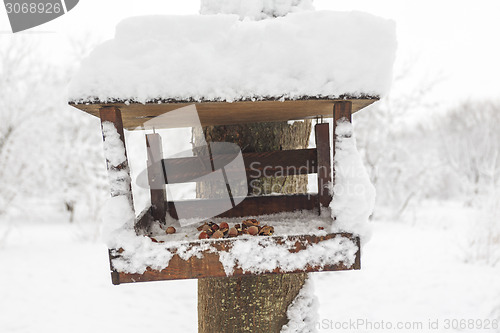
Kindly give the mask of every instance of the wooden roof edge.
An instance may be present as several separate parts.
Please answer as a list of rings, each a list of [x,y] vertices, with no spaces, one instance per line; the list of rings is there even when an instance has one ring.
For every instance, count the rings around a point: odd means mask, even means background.
[[[267,97],[245,98],[232,101],[229,102],[221,99],[217,100],[196,99],[192,98],[183,100],[171,98],[165,98],[167,99],[160,98],[152,99],[145,102],[142,102],[131,99],[110,99],[103,101],[97,98],[76,100],[69,100],[68,104],[73,106],[81,104],[90,105],[101,105],[122,103],[135,104],[160,104],[195,103],[227,103],[250,102],[275,101],[293,101],[316,100],[328,100],[332,101],[345,100],[373,100],[375,101],[381,99],[380,95],[360,94],[355,95],[347,94],[343,94],[338,96],[303,96],[295,98],[288,98],[284,96],[276,97]]]

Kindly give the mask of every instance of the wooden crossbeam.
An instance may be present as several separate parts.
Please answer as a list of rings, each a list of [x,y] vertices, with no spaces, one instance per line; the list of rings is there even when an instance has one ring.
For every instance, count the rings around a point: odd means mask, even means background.
[[[250,215],[254,216],[304,210],[313,210],[317,205],[318,196],[315,194],[295,194],[293,195],[279,195],[247,197],[241,202],[231,209],[217,216],[218,217],[241,217]],[[176,206],[184,212],[188,211],[190,215],[181,217],[187,219],[205,217],[205,212],[210,208],[221,204],[222,199],[195,199],[193,200],[186,200],[174,202],[169,201],[167,204],[168,210],[172,217],[178,219]]]

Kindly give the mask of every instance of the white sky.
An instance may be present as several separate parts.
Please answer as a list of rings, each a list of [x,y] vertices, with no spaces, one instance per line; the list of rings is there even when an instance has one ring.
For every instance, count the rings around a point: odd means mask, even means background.
[[[398,34],[398,59],[402,62],[408,59],[418,59],[409,87],[416,88],[421,77],[432,77],[441,74],[444,78],[434,91],[433,98],[448,105],[450,102],[470,98],[493,98],[500,99],[500,42],[500,0],[457,0],[453,1],[407,0],[314,0],[316,9],[338,10],[342,11],[357,10],[364,11],[395,20],[397,24]],[[199,0],[80,0],[79,4],[67,14],[53,21],[33,29],[23,35],[39,42],[46,51],[46,56],[61,62],[70,57],[69,40],[81,38],[87,33],[100,39],[108,39],[113,37],[115,25],[122,19],[130,16],[154,14],[197,14],[199,7]],[[5,10],[0,6],[0,27],[1,37],[16,38],[11,34]]]

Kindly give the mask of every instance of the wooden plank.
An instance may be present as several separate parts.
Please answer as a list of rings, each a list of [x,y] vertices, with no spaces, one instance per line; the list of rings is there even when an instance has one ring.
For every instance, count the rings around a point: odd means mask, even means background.
[[[254,216],[279,213],[280,212],[290,212],[302,210],[312,210],[316,208],[317,198],[317,194],[294,194],[292,195],[280,195],[247,197],[240,203],[231,209],[217,216],[218,217],[235,217]],[[210,208],[217,205],[222,199],[195,199],[193,200],[186,200],[174,202],[167,202],[168,210],[172,216],[177,219],[178,217],[176,212],[175,205],[182,206],[182,212],[190,211],[191,216],[182,216],[183,219],[205,217],[205,212]]]
[[[152,281],[182,279],[195,279],[211,277],[226,277],[226,274],[219,260],[219,253],[230,250],[235,239],[224,239],[222,240],[210,241],[213,247],[217,249],[217,253],[209,250],[203,252],[203,257],[200,258],[193,256],[187,260],[183,260],[176,253],[169,262],[168,267],[160,271],[149,268],[142,274],[134,274],[119,272],[113,282],[115,284]],[[282,237],[284,236],[271,236],[276,240],[277,244],[294,243],[293,247],[288,248],[289,252],[296,253],[302,251],[312,244],[316,244],[329,239],[339,236],[348,238],[356,243],[358,246],[354,264],[349,267],[343,262],[331,265],[325,265],[324,267],[309,265],[302,270],[284,271],[279,268],[261,273],[262,274],[276,274],[306,272],[333,271],[346,270],[359,270],[361,265],[360,260],[360,256],[359,237],[346,233],[336,233],[323,236],[303,235]],[[232,276],[256,275],[254,273],[244,272],[240,267],[236,267]],[[187,245],[188,248],[198,246],[203,242],[208,241],[194,241]]]
[[[317,162],[316,149],[305,149],[265,152],[253,153],[244,153],[242,154],[247,175],[249,179],[264,177],[271,177],[289,175],[295,175],[312,173],[316,173],[316,166]],[[195,179],[206,175],[212,172],[208,158],[205,162],[198,157],[187,157],[183,158],[178,158],[164,159],[163,162],[168,175],[168,184],[189,182]],[[213,165],[226,165],[234,159],[235,154],[220,154],[214,156],[211,161],[218,161]],[[228,176],[241,170],[232,170],[229,166],[225,170]]]
[[[79,104],[69,103],[73,106],[95,116],[99,116],[99,109],[103,107],[119,107],[122,112],[124,127],[129,130],[140,129],[146,121],[170,111],[190,105],[195,104],[202,126],[224,125],[250,123],[284,121],[305,119],[320,116],[331,118],[332,114],[331,110],[334,103],[346,100],[351,101],[353,113],[358,111],[378,100],[378,97],[366,97],[362,98],[338,99],[329,99],[315,98],[299,100],[290,100],[280,101],[276,100],[250,101],[242,101],[230,103],[224,102],[202,102],[198,103],[178,102],[159,103],[153,102],[144,104],[140,103],[107,103]],[[179,121],[170,121],[155,128],[191,127],[192,124]]]
[[[167,199],[165,185],[164,172],[161,161],[163,157],[161,137],[157,132],[152,134],[146,134],[147,158],[147,163],[148,181],[150,186],[151,208],[151,213],[154,220],[158,220],[163,223],[165,222],[166,208],[165,202]]]
[[[317,159],[318,171],[317,169],[318,196],[319,210],[323,207],[328,207],[332,199],[328,186],[328,183],[332,181],[331,174],[330,147],[329,128],[329,123],[323,123],[315,125],[315,134],[317,153]]]

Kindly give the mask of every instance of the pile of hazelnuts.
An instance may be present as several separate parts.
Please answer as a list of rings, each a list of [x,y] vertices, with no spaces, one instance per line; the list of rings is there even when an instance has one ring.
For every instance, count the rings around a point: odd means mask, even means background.
[[[274,233],[274,227],[266,225],[261,226],[259,221],[255,219],[247,219],[240,224],[236,224],[230,228],[227,222],[222,222],[219,224],[212,222],[206,222],[202,225],[196,229],[201,232],[198,238],[201,239],[206,239],[213,238],[211,239],[226,238],[237,237],[237,236],[246,234],[251,235],[256,235],[269,236]]]

